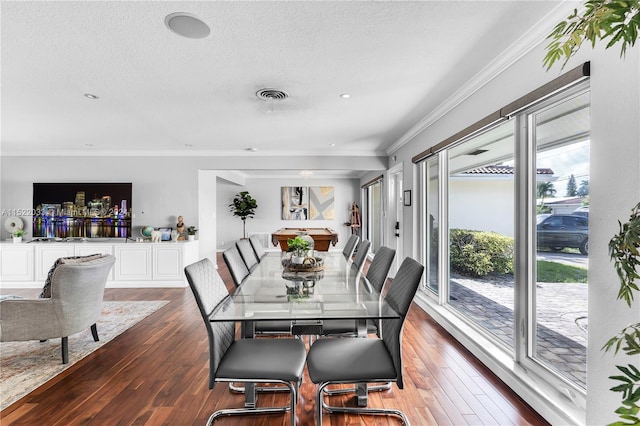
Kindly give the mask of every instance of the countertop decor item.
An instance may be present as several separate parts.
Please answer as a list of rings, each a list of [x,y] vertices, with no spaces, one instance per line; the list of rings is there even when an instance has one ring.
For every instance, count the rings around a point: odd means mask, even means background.
[[[23,221],[20,217],[16,216],[11,216],[6,219],[4,224],[5,228],[9,233],[13,235],[15,231],[19,230],[23,230],[24,226],[24,222]]]
[[[16,230],[12,232],[12,236],[14,244],[15,243],[21,243],[23,235],[25,235],[26,232],[22,229],[16,229]]]
[[[152,232],[155,230],[154,227],[150,226],[142,226],[139,232],[142,237],[146,239],[151,239],[152,235]]]
[[[188,240],[191,241],[195,240],[195,236],[198,230],[195,226],[189,226],[187,229]]]

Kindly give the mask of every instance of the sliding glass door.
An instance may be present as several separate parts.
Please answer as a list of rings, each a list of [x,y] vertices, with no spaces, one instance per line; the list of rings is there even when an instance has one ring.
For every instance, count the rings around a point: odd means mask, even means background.
[[[371,241],[371,252],[374,253],[380,248],[383,243],[383,210],[382,208],[383,180],[379,179],[364,187],[366,204],[367,208],[366,213],[367,217],[365,238]]]
[[[437,156],[425,162],[423,171],[425,188],[424,193],[425,224],[424,228],[426,232],[424,239],[425,243],[424,248],[424,258],[426,267],[425,272],[425,288],[437,295],[439,293],[438,278],[440,270],[439,266],[440,240],[439,232],[440,228],[440,197],[439,160]]]
[[[498,341],[510,348],[514,347],[514,278],[513,274],[514,232],[514,126],[512,121],[507,121],[448,150],[448,214],[449,236],[449,282],[448,303],[451,308],[471,321],[484,332],[489,333]]]
[[[590,98],[587,84],[582,84],[549,98],[462,140],[423,160],[420,169],[421,178],[422,258],[426,268],[424,292],[445,308],[444,312],[461,319],[511,356],[518,363],[555,386],[564,394],[579,400],[586,394],[586,369],[589,242],[589,120]]]
[[[589,224],[588,201],[588,188],[590,172],[589,141],[589,92],[579,92],[558,101],[549,102],[530,112],[527,116],[530,132],[530,142],[537,169],[546,171],[535,179],[536,200],[532,209],[536,210],[535,223],[530,224],[535,236],[535,260],[529,263],[534,269],[535,282],[530,283],[529,293],[532,304],[527,358],[534,364],[561,376],[581,389],[586,389],[587,310],[588,288],[588,234]]]

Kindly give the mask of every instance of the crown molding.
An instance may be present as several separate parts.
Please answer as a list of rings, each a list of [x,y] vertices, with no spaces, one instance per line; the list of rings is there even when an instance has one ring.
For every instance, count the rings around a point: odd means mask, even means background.
[[[545,41],[547,36],[552,30],[556,23],[566,18],[579,4],[578,0],[563,1],[540,20],[527,32],[512,43],[509,47],[482,69],[471,79],[415,125],[386,150],[386,154],[390,156],[401,148],[423,131],[432,125],[507,69],[525,55]]]
[[[244,150],[230,150],[226,151],[206,150],[157,150],[153,151],[139,150],[87,150],[58,150],[44,151],[40,150],[20,151],[4,151],[0,153],[0,157],[93,157],[97,156],[122,157],[271,157],[275,156],[280,157],[315,157],[319,156],[326,157],[387,157],[386,152],[366,151],[346,151],[332,150],[302,151],[263,151],[251,152]]]

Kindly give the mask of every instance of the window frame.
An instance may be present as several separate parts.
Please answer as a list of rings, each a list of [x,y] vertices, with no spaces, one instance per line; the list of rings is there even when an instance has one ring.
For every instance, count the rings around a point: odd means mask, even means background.
[[[551,106],[591,91],[588,79],[573,84],[523,108],[518,109],[509,119],[513,119],[515,176],[514,183],[514,245],[514,347],[510,348],[490,333],[458,313],[448,305],[449,295],[449,228],[448,219],[449,190],[448,156],[450,148],[457,146],[484,132],[504,124],[503,120],[496,121],[438,150],[429,150],[427,155],[421,154],[417,157],[420,191],[415,194],[421,198],[415,201],[420,208],[420,257],[423,262],[428,262],[426,245],[428,240],[427,181],[428,177],[427,162],[437,157],[439,168],[439,212],[440,216],[438,266],[438,292],[434,293],[427,286],[427,278],[423,277],[420,293],[435,303],[446,312],[463,321],[466,327],[470,327],[511,356],[515,363],[523,368],[524,374],[542,380],[568,397],[576,406],[584,408],[586,401],[586,390],[536,360],[532,355],[536,330],[535,317],[535,295],[533,288],[536,284],[535,268],[537,251],[536,241],[536,163],[535,128],[530,120],[533,114]]]

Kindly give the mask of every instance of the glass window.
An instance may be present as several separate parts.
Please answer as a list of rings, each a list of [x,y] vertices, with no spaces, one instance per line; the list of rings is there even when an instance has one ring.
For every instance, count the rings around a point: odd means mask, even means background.
[[[449,150],[448,208],[449,218],[449,301],[450,306],[510,348],[514,348],[514,277],[513,272],[515,191],[513,122],[509,121],[486,132],[476,136],[454,147]]]
[[[383,243],[383,227],[382,192],[383,183],[381,179],[365,187],[365,191],[367,203],[367,220],[366,237],[371,243],[371,252],[374,253],[380,248]]]
[[[535,283],[531,283],[530,292],[533,305],[530,332],[529,356],[534,363],[559,375],[579,388],[586,389],[587,308],[588,290],[588,191],[579,195],[575,188],[578,184],[588,188],[590,159],[589,152],[589,93],[585,92],[554,102],[531,113],[529,117],[533,138],[530,142],[535,148],[536,169],[546,171],[536,175],[536,187],[547,186],[546,196],[538,198],[535,202],[537,211],[544,211],[547,217],[534,226],[536,241]]]
[[[424,228],[426,231],[425,257],[426,261],[425,282],[426,288],[436,294],[439,293],[438,279],[439,269],[439,230],[440,226],[439,215],[440,198],[439,181],[439,163],[438,156],[426,161],[424,172],[426,176],[425,181],[425,205],[426,211]]]
[[[590,98],[588,87],[584,83],[530,108],[425,160],[420,168],[424,200],[420,203],[423,233],[422,256],[426,266],[425,291],[439,296],[438,301],[514,356],[515,360],[564,392],[571,388],[571,394],[581,399],[586,393],[587,314],[589,251],[589,189],[590,159],[589,120]],[[522,324],[516,335],[516,324]]]

